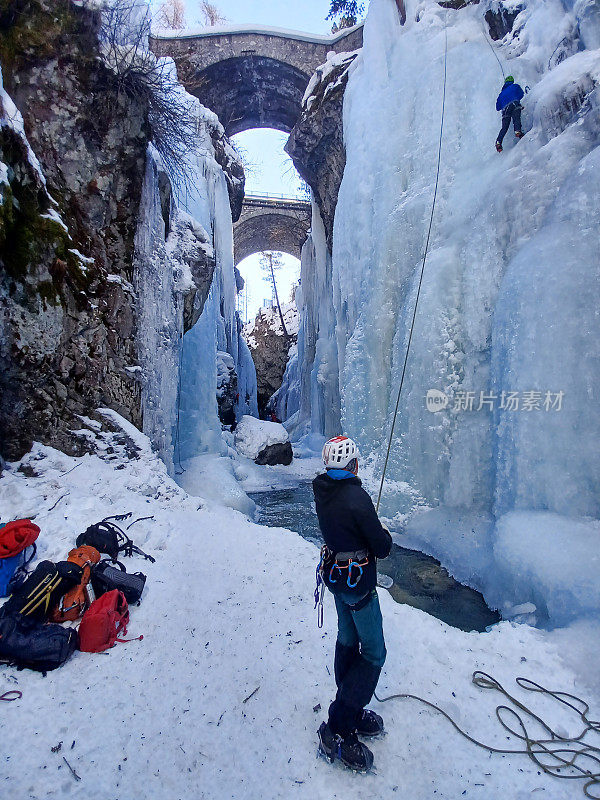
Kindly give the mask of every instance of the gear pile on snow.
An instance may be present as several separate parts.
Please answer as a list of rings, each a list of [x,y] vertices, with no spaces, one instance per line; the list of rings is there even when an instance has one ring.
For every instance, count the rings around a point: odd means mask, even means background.
[[[66,560],[57,563],[47,560],[40,561],[30,573],[26,567],[35,555],[35,542],[41,529],[28,519],[8,523],[0,528],[0,596],[10,594],[0,611],[0,662],[44,672],[60,667],[78,649],[87,652],[100,652],[124,640],[118,634],[126,634],[129,621],[129,605],[140,602],[146,579],[143,573],[129,573],[117,559],[118,555],[132,556],[137,553],[153,563],[155,559],[140,550],[120,528],[106,519],[90,527],[76,539],[77,547],[69,552]],[[27,548],[33,549],[29,558],[24,558]],[[102,559],[101,553],[107,554],[110,559]],[[56,623],[67,623],[68,628]]]

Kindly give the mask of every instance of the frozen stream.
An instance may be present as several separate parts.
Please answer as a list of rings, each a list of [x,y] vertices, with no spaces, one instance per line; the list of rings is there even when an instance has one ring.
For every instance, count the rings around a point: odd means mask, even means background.
[[[458,582],[447,573],[437,560],[419,551],[405,548],[394,544],[390,556],[378,564],[378,571],[392,578],[394,582],[389,591],[397,602],[407,604],[424,611],[459,629],[483,631],[489,626],[499,621],[499,615],[488,607],[480,593]],[[258,522],[273,527],[284,527],[299,533],[302,537],[320,547],[322,541],[313,502],[311,483],[305,482],[296,487],[249,494],[258,508]]]

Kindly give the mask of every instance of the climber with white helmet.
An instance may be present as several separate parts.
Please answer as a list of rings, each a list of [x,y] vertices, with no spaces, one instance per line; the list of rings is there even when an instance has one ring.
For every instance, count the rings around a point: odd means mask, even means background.
[[[375,737],[383,732],[383,719],[364,707],[371,701],[386,655],[381,613],[376,588],[376,559],[388,557],[392,543],[390,534],[380,523],[371,499],[358,478],[358,450],[356,444],[346,436],[337,436],[325,443],[323,450],[323,460],[326,472],[314,478],[313,488],[318,519],[325,544],[321,552],[320,573],[325,584],[334,595],[338,619],[338,628],[334,666],[337,694],[329,709],[328,721],[322,723],[318,731],[320,752],[332,762],[337,758],[346,766],[356,771],[368,771],[373,765],[373,754],[357,737]]]

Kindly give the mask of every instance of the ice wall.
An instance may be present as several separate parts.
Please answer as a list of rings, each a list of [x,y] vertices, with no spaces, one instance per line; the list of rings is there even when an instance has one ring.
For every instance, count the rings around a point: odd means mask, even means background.
[[[173,471],[173,430],[176,414],[181,337],[183,333],[183,295],[176,291],[176,268],[167,255],[165,228],[159,189],[159,173],[162,168],[160,157],[151,144],[148,149],[136,241],[136,294],[138,298],[138,350],[141,370],[143,431],[149,438],[172,475]]]
[[[253,364],[241,335],[241,327],[235,308],[236,289],[233,256],[233,230],[227,183],[222,169],[215,159],[209,126],[220,125],[213,114],[199,105],[199,145],[197,153],[190,153],[189,175],[190,179],[187,189],[181,193],[179,200],[191,216],[212,233],[216,266],[209,295],[199,321],[184,337],[181,370],[179,420],[176,456],[178,460],[186,460],[204,452],[219,452],[225,449],[220,433],[221,429],[217,414],[216,389],[216,363],[217,351],[227,352],[232,356],[238,376],[239,396],[236,412],[238,416],[246,413],[257,415],[256,378]]]
[[[257,414],[256,379],[253,363],[241,335],[241,327],[235,309],[235,284],[233,258],[232,221],[225,175],[215,157],[211,131],[220,126],[214,114],[189,97],[195,110],[197,149],[186,154],[187,183],[176,189],[170,212],[170,232],[166,241],[159,185],[160,158],[150,147],[136,246],[138,255],[139,345],[143,379],[142,390],[144,429],[171,471],[183,461],[204,452],[220,452],[226,449],[222,440],[216,400],[216,355],[218,350],[228,352],[234,360],[240,391],[237,414]],[[212,240],[216,265],[209,293],[198,321],[187,333],[183,334],[183,297],[193,286],[193,279],[184,257],[195,236],[198,246],[207,247],[201,240]],[[184,241],[174,241],[184,236],[189,237]]]
[[[501,513],[516,506],[597,514],[600,450],[585,445],[598,435],[599,416],[590,405],[600,373],[600,363],[592,354],[598,333],[597,238],[598,176],[597,172],[599,51],[577,52],[548,72],[547,65],[559,35],[573,28],[560,3],[529,2],[515,25],[520,32],[497,49],[506,69],[532,89],[524,102],[526,138],[515,147],[511,133],[501,157],[492,150],[499,119],[493,105],[503,77],[481,26],[482,7],[447,12],[434,3],[409,4],[407,24],[402,28],[390,0],[374,0],[365,29],[365,50],[353,70],[345,98],[344,113],[347,165],[339,196],[334,233],[333,272],[344,427],[358,438],[364,450],[377,452],[387,435],[405,348],[433,192],[440,120],[446,33],[448,38],[447,87],[439,196],[419,309],[388,477],[409,481],[427,503],[474,507]],[[449,396],[449,408],[432,415],[426,408],[425,394],[433,387]],[[565,392],[562,410],[544,411],[545,392]],[[499,409],[502,392],[520,392],[521,410]],[[525,391],[541,392],[540,410],[522,411]],[[475,411],[459,409],[461,392],[473,392]],[[499,395],[494,408],[481,399],[481,392]],[[400,500],[388,492],[388,509]]]
[[[527,510],[527,541],[545,543],[546,513],[576,517],[600,516],[599,307],[600,112],[599,107],[600,57],[596,6],[578,2],[569,11],[557,0],[528,0],[503,42],[490,43],[483,18],[489,2],[447,11],[431,0],[408,0],[406,25],[401,26],[393,0],[372,0],[365,27],[363,52],[352,65],[344,102],[344,132],[347,160],[335,215],[332,278],[334,317],[326,322],[336,339],[326,342],[338,362],[343,430],[358,440],[373,490],[381,472],[412,315],[435,182],[447,40],[447,87],[439,190],[430,247],[381,510],[401,521],[413,514],[412,534],[421,546],[450,561],[455,574],[491,590],[491,575],[503,575],[505,592],[514,600],[527,600],[544,547],[532,551],[526,579],[506,540],[516,541],[515,519],[505,525],[505,514]],[[494,106],[503,81],[503,70],[531,89],[524,99],[524,139],[517,143],[511,130],[501,156],[493,149],[501,118]],[[301,378],[319,373],[310,347],[299,343],[298,364],[290,366],[301,380],[299,420],[319,419],[318,405]],[[426,408],[426,394],[432,388],[443,394],[448,405],[434,414]],[[532,591],[538,602],[553,592],[549,569]],[[568,525],[557,525],[553,545],[569,550]],[[312,318],[303,275],[306,323]],[[546,618],[567,619],[546,606]],[[494,598],[502,597],[502,587],[495,583]]]
[[[297,291],[296,301],[300,314],[300,321],[296,354],[290,358],[277,399],[276,414],[283,420],[295,440],[302,438],[314,439],[314,445],[318,446],[325,438],[340,432],[340,402],[338,380],[337,348],[335,338],[335,314],[333,304],[332,269],[331,257],[328,251],[324,227],[317,207],[313,201],[311,232],[302,250],[300,286]]]

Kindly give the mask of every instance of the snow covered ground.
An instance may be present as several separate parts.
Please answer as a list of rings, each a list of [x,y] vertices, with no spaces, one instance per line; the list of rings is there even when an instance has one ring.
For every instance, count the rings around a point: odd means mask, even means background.
[[[145,638],[97,655],[78,653],[62,668],[46,676],[0,668],[0,692],[19,687],[23,699],[3,705],[2,796],[38,800],[49,798],[266,798],[403,797],[412,800],[471,798],[527,800],[533,795],[568,800],[580,796],[580,787],[542,775],[525,757],[492,756],[463,742],[440,716],[408,701],[373,706],[384,714],[389,735],[373,745],[377,774],[357,777],[316,758],[316,730],[333,693],[332,658],[335,636],[335,612],[327,597],[324,629],[317,629],[312,597],[316,548],[288,530],[261,527],[215,501],[189,496],[171,480],[144,436],[122,420],[124,430],[138,448],[138,458],[129,461],[122,435],[96,434],[100,454],[76,459],[40,445],[0,478],[1,521],[29,515],[40,525],[39,558],[63,558],[82,529],[108,515],[131,512],[131,520],[152,516],[129,529],[137,544],[157,557],[155,565],[133,557],[127,564],[149,575],[141,607],[132,609],[130,635]],[[409,691],[439,703],[475,736],[505,746],[494,712],[499,698],[470,684],[475,668],[492,673],[511,691],[515,677],[522,674],[550,687],[589,697],[596,718],[600,704],[600,685],[588,686],[590,678],[562,660],[561,652],[595,666],[584,650],[590,630],[543,632],[524,625],[502,623],[486,634],[462,633],[416,610],[397,604],[380,590],[389,656],[380,682],[380,692]],[[544,700],[526,697],[546,718],[572,733],[580,726],[574,718],[557,718]],[[78,782],[70,773],[63,756],[81,778]]]

